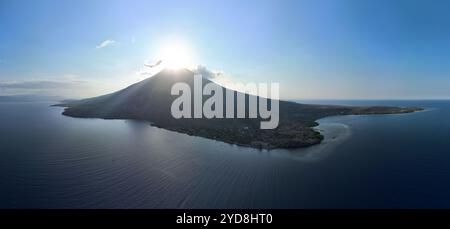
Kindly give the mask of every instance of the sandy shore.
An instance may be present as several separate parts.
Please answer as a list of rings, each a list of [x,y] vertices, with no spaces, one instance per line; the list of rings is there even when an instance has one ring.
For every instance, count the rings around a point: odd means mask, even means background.
[[[313,128],[320,132],[324,136],[324,140],[319,144],[304,148],[294,149],[278,149],[270,151],[270,155],[276,157],[281,157],[288,158],[300,161],[311,162],[318,161],[325,158],[333,152],[335,148],[341,144],[346,140],[352,135],[351,128],[344,124],[329,120],[328,118],[323,118],[325,119],[318,120],[319,125]]]

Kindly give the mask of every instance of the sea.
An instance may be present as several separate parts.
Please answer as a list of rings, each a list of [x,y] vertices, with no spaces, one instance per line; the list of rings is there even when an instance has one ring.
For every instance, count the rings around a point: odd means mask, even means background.
[[[244,147],[170,131],[152,126],[147,122],[127,120],[110,120],[66,117],[62,115],[63,108],[50,106],[56,102],[0,102],[0,208],[148,208],[152,209],[179,208],[183,209],[198,208],[297,208],[450,208],[450,101],[426,100],[419,101],[407,100],[398,101],[394,100],[313,100],[298,102],[318,104],[414,106],[425,108],[424,111],[407,114],[382,115],[342,116],[329,117],[319,120],[316,129],[325,136],[323,143],[311,147],[291,150],[262,150]]]

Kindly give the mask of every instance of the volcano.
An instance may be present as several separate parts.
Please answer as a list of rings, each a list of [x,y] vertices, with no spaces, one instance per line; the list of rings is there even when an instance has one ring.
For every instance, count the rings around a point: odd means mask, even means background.
[[[171,104],[178,97],[171,94],[171,88],[175,83],[183,82],[194,88],[194,72],[186,69],[174,70],[165,69],[146,79],[113,93],[97,97],[73,101],[68,101],[56,105],[65,107],[63,115],[82,118],[123,119],[144,120],[149,122],[154,126],[195,136],[199,136],[242,146],[270,149],[279,148],[295,148],[304,147],[320,143],[324,137],[312,128],[317,125],[316,120],[329,116],[341,115],[382,114],[408,113],[420,110],[420,108],[408,108],[377,106],[365,107],[326,105],[316,105],[302,104],[286,101],[279,101],[279,126],[274,129],[260,129],[260,118],[217,118],[209,119],[205,118],[175,119],[171,114]],[[202,78],[203,85],[213,82],[206,78]],[[254,95],[244,94],[248,105],[249,98]],[[228,89],[220,86],[224,95]],[[211,96],[203,96],[203,102]],[[241,93],[234,90],[233,93]]]

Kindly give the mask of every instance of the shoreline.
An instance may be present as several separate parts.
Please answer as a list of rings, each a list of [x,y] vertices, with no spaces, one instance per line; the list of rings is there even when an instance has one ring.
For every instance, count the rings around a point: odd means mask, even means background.
[[[320,143],[306,147],[293,149],[278,149],[268,150],[268,152],[271,156],[291,159],[304,162],[314,162],[319,161],[329,156],[339,146],[347,140],[352,136],[352,132],[351,127],[347,125],[333,120],[329,120],[330,117],[326,117],[315,121],[319,124],[312,129],[319,132],[323,137],[323,139]]]
[[[335,118],[345,117],[349,115],[333,115],[334,116],[329,116],[316,120],[317,125],[311,128],[315,131],[319,132],[323,136],[323,140],[320,143],[305,147],[301,148],[291,149],[278,149],[268,150],[274,152],[272,156],[287,158],[304,162],[313,162],[321,160],[328,156],[339,146],[351,137],[353,133],[350,126],[340,122]],[[429,111],[431,109],[423,109],[411,112],[406,113],[386,114],[375,114],[378,115],[406,115]],[[366,115],[351,115],[349,116],[364,116]],[[373,116],[373,114],[368,114],[367,116]]]
[[[247,144],[235,142],[223,139],[211,138],[184,131],[176,127],[169,127],[152,122],[148,120],[142,119],[114,118],[92,117],[78,116],[70,115],[65,113],[68,107],[60,104],[55,104],[51,107],[60,107],[64,108],[62,114],[64,116],[75,118],[90,118],[108,120],[131,120],[147,122],[153,127],[154,127],[192,136],[199,137],[215,141],[218,141],[239,147],[256,149],[260,151],[283,151],[294,152],[298,154],[303,154],[303,151],[311,151],[318,150],[315,148],[330,148],[330,142],[334,147],[341,138],[335,134],[338,132],[348,133],[344,136],[351,135],[350,127],[344,124],[337,122],[329,122],[326,120],[341,117],[350,116],[383,115],[404,115],[417,113],[426,111],[428,109],[420,108],[394,113],[379,113],[357,114],[331,115],[320,118],[315,121],[316,125],[308,127],[313,131],[317,132],[321,138],[318,142],[307,145],[289,148],[277,147],[269,147],[265,144],[256,146],[252,143]],[[337,136],[331,136],[331,140],[329,135],[335,135]],[[340,131],[336,130],[340,128]]]
[[[305,117],[301,117],[294,115],[284,117],[280,122],[279,128],[268,131],[261,131],[257,128],[253,128],[249,130],[243,130],[244,124],[239,127],[233,126],[231,121],[219,123],[210,128],[208,125],[209,120],[205,119],[193,121],[184,121],[161,118],[160,116],[144,116],[149,112],[142,114],[142,112],[123,112],[119,106],[117,112],[101,110],[107,105],[100,103],[97,108],[91,104],[88,99],[87,105],[83,105],[83,101],[79,102],[75,101],[73,104],[54,104],[54,106],[64,107],[62,115],[78,118],[122,119],[149,121],[152,126],[168,130],[193,136],[201,137],[226,143],[242,147],[247,147],[262,150],[292,150],[308,148],[318,145],[322,145],[325,137],[319,130],[324,126],[319,127],[320,121],[331,117],[353,115],[384,115],[413,113],[424,110],[423,108],[411,107],[371,106],[354,106],[350,107],[335,105],[319,105],[285,104],[284,110],[289,114],[296,114],[300,112],[305,112]]]

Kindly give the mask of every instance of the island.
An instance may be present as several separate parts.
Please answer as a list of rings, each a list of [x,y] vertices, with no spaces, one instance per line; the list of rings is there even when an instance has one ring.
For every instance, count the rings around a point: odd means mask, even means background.
[[[193,86],[194,73],[186,69],[179,70],[163,70],[153,76],[113,93],[97,97],[79,100],[64,101],[55,105],[65,107],[62,115],[84,118],[120,119],[146,120],[154,126],[190,135],[203,137],[241,146],[263,149],[288,148],[299,148],[318,144],[323,140],[323,136],[312,128],[318,125],[317,120],[328,116],[347,115],[370,115],[412,113],[423,109],[415,107],[362,106],[315,105],[298,103],[287,101],[279,101],[279,126],[274,129],[260,129],[260,118],[209,119],[205,118],[193,119],[176,119],[171,116],[171,104],[176,97],[171,94],[171,87],[178,82],[184,82]],[[246,102],[253,95],[245,94]],[[208,79],[203,78],[204,84],[212,82]],[[225,91],[231,89],[221,87]]]

